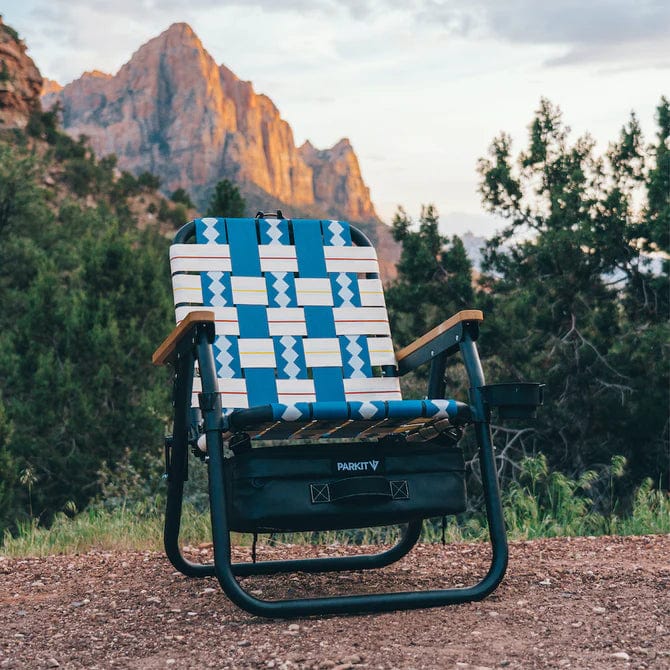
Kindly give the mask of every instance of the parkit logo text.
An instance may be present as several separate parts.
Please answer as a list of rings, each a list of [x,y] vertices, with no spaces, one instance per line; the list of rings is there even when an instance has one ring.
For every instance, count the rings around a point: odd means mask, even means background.
[[[337,462],[337,472],[345,471],[349,472],[354,471],[376,471],[380,462],[379,460],[371,460],[367,461],[347,462]]]

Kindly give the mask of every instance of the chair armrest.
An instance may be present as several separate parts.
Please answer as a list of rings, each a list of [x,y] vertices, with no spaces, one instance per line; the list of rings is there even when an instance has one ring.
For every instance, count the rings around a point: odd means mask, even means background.
[[[463,310],[451,317],[396,353],[399,374],[403,375],[444,352],[448,355],[457,351],[465,328],[475,323],[483,321],[483,313],[479,310]]]
[[[175,328],[156,350],[151,358],[154,365],[161,365],[171,360],[175,353],[176,348],[185,336],[189,335],[195,327],[200,324],[209,323],[214,324],[215,320],[214,312],[209,311],[200,310],[190,312]]]

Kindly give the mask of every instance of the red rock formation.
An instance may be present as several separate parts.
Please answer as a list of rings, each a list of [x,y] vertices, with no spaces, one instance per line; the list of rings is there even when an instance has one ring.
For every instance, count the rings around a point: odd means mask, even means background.
[[[333,203],[337,210],[343,212],[345,218],[355,221],[375,220],[376,216],[370,198],[369,189],[364,184],[357,158],[348,138],[344,138],[329,150],[316,150],[308,140],[299,149],[299,154],[307,165],[311,167],[313,172],[314,196],[317,201]]]
[[[58,91],[51,87],[44,98],[45,109],[58,99],[62,103],[64,129],[73,135],[86,134],[99,155],[116,153],[120,167],[138,173],[146,169],[161,177],[164,191],[169,192],[180,186],[185,188],[203,205],[217,181],[226,177],[238,182],[250,208],[275,205],[283,206],[294,215],[305,214],[344,218],[354,221],[378,221],[355,154],[348,140],[341,140],[331,150],[317,151],[308,143],[297,149],[291,129],[269,97],[255,93],[250,82],[242,81],[226,67],[217,65],[187,23],[178,23],[140,48],[115,76],[92,71]]]
[[[26,46],[13,29],[3,23],[0,15],[0,129],[13,128],[25,128],[31,112],[40,109],[40,93],[42,89],[42,78],[39,71],[31,59],[26,53]]]
[[[56,94],[61,91],[63,87],[57,82],[53,80],[47,78],[43,78],[43,82],[42,89],[41,93],[42,101],[48,103],[50,99],[52,104],[55,99],[52,94]],[[51,105],[46,104],[45,103],[45,108]]]

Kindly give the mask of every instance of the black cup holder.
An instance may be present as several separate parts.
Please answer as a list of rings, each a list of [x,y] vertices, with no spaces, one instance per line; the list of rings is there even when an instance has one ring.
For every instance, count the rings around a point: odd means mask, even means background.
[[[479,387],[484,402],[490,409],[497,408],[499,419],[531,419],[536,417],[536,408],[543,404],[543,396],[544,384],[528,382],[510,382],[488,385]]]

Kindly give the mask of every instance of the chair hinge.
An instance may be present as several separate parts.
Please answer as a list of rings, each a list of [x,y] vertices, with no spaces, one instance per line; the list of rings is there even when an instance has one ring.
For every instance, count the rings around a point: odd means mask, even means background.
[[[173,444],[173,435],[165,436],[164,443],[165,469],[163,477],[169,481],[171,478],[171,456]]]
[[[219,395],[215,392],[202,392],[198,394],[199,404],[200,409],[204,412],[208,410],[212,410],[215,408],[217,395]]]
[[[198,394],[200,408],[203,414],[203,427],[205,432],[212,430],[221,430],[223,418],[221,412],[214,412],[218,399],[218,392],[202,392]]]

